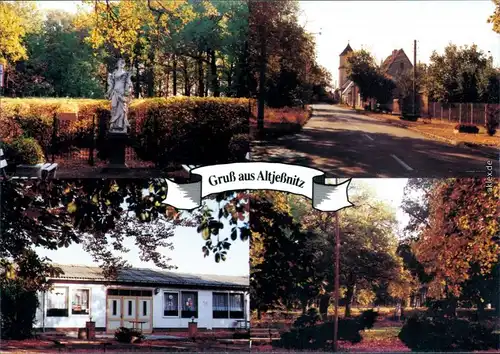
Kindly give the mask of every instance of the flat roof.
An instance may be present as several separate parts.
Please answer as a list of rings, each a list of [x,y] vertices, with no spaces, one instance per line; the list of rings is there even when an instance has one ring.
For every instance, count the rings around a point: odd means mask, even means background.
[[[192,286],[226,288],[249,288],[249,276],[236,276],[214,275],[179,273],[169,271],[148,269],[144,268],[127,268],[119,270],[117,278],[111,279],[104,277],[103,273],[101,268],[97,267],[81,265],[70,265],[52,264],[56,267],[60,268],[64,273],[56,277],[50,277],[49,280],[76,281],[117,283],[140,283],[146,285],[156,286],[161,285]]]

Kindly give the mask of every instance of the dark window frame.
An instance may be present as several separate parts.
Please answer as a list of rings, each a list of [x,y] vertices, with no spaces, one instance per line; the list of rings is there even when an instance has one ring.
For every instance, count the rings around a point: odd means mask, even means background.
[[[212,318],[215,319],[229,319],[229,293],[225,292],[213,292],[212,295]],[[214,300],[215,296],[225,296],[227,300],[227,310],[215,310],[214,307]]]
[[[70,313],[70,306],[69,302],[70,298],[69,293],[69,287],[67,286],[55,286],[54,289],[64,289],[66,290],[65,299],[66,308],[49,308],[47,305],[46,313],[46,317],[69,317]],[[54,293],[54,291],[50,291],[46,294],[48,295],[47,304],[48,305],[50,297],[50,294]]]
[[[163,317],[172,317],[179,318],[180,314],[180,293],[177,291],[163,291]],[[177,297],[177,309],[175,310],[165,310],[165,296],[169,294],[178,296]]]
[[[198,300],[198,291],[181,291],[180,293],[180,297],[181,307],[180,305],[181,318],[198,318],[199,301]],[[197,310],[191,311],[193,310],[184,310],[183,295],[184,294],[194,294],[195,302],[196,303],[195,308]]]
[[[90,315],[91,297],[91,289],[89,288],[78,288],[73,290],[73,296],[79,291],[86,291],[88,295],[87,296],[87,311],[85,312],[77,312],[75,313],[73,309],[73,303],[71,303],[71,315],[81,316],[81,315],[85,316],[89,316]]]

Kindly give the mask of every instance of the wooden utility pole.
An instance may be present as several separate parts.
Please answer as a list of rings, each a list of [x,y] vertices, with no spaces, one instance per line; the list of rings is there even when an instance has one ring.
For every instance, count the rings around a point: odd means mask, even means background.
[[[340,234],[338,210],[335,213],[336,220],[335,251],[335,286],[334,293],[335,303],[334,326],[334,336],[333,343],[334,349],[333,347],[334,352],[338,352],[338,320],[339,298],[339,292],[340,284],[339,279],[340,271],[339,273],[340,261],[339,257],[340,253]],[[335,179],[335,184],[338,185],[338,178]]]
[[[413,116],[417,115],[416,114],[416,79],[417,55],[417,42],[418,41],[414,40],[414,55],[413,74]]]

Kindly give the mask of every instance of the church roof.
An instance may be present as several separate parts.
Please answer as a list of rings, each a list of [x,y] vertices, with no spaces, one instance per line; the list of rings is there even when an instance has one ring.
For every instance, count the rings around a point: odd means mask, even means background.
[[[348,44],[345,49],[344,49],[340,55],[341,56],[343,56],[349,53],[350,52],[354,51],[353,50],[350,45],[349,42]]]

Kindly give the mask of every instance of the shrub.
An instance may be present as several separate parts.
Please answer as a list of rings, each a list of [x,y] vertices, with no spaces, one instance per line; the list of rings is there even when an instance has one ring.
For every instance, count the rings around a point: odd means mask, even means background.
[[[457,124],[454,129],[462,133],[468,133],[475,134],[479,133],[479,129],[477,126],[468,124]]]
[[[28,164],[32,164],[43,163],[45,160],[45,156],[42,148],[36,140],[32,138],[27,138],[21,137],[17,138],[10,143],[4,143],[5,151],[5,155],[8,165]]]
[[[402,120],[411,121],[417,121],[419,117],[419,115],[415,114],[415,115],[411,113],[403,112],[402,116],[400,117]]]
[[[306,314],[299,317],[293,325],[292,329],[288,332],[282,334],[278,344],[287,349],[331,349],[333,338],[334,322],[330,321],[321,323],[319,312],[315,309],[310,309]],[[376,319],[377,315],[373,310],[363,312],[363,314],[355,318],[341,318],[338,322],[338,338],[353,343],[357,343],[361,342],[362,338],[360,331],[372,327]]]
[[[496,349],[500,338],[498,334],[493,333],[493,328],[490,328],[478,322],[469,321],[465,319],[438,317],[428,317],[430,314],[421,314],[407,319],[399,335],[400,340],[411,349],[415,351],[466,351]]]
[[[488,106],[485,125],[486,130],[488,135],[492,136],[495,134],[498,127],[500,123],[500,109],[495,106]]]
[[[118,342],[125,343],[131,343],[133,338],[137,338],[136,343],[137,343],[141,341],[145,338],[143,334],[138,330],[124,327],[119,327],[115,332],[115,338]]]
[[[230,138],[228,149],[229,153],[229,162],[240,162],[245,160],[246,155],[250,150],[250,134],[237,134]]]
[[[0,289],[0,295],[1,315],[0,319],[1,325],[1,329],[0,333],[2,339],[10,339],[19,340],[31,338],[36,314],[36,310],[39,304],[36,292],[26,290],[19,281],[9,281],[3,283]]]

